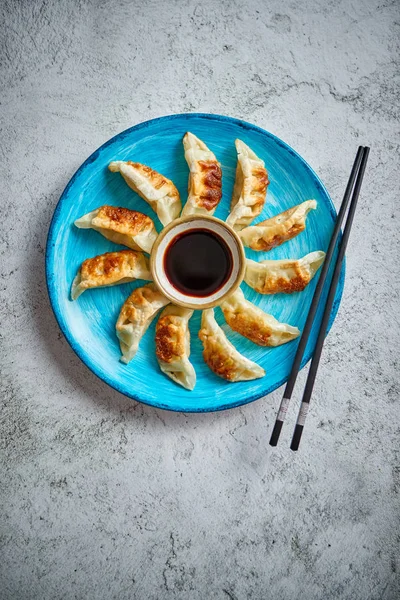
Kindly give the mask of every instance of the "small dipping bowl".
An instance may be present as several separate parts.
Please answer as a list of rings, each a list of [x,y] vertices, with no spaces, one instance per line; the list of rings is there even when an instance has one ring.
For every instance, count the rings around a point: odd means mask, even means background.
[[[245,256],[242,243],[235,231],[224,222],[214,217],[194,215],[174,220],[161,231],[153,246],[150,258],[150,268],[155,283],[161,292],[174,304],[192,309],[204,309],[217,306],[237,289],[243,279],[245,270]],[[200,295],[188,293],[176,287],[166,272],[166,257],[172,246],[179,239],[196,230],[202,233],[208,233],[220,242],[224,250],[228,252],[230,257],[231,269],[222,285],[208,295]],[[196,269],[195,262],[196,258],[193,256],[194,271]]]

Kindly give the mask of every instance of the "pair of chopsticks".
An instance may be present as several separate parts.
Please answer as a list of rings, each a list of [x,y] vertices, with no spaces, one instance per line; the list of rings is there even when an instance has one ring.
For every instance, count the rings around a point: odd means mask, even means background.
[[[350,201],[350,206],[335,265],[315,348],[304,391],[290,448],[294,451],[298,450],[306,419],[326,333],[348,241],[369,154],[369,147],[360,146],[357,153],[331,238],[319,279],[317,283],[311,305],[286,386],[269,443],[272,447],[277,445],[287,411],[310,333],[328,274],[344,217]]]

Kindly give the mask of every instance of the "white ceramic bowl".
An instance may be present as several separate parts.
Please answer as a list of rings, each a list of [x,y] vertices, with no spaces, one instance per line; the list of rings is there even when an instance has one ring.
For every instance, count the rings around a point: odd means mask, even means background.
[[[150,266],[154,281],[162,293],[175,304],[193,309],[201,309],[210,308],[219,304],[227,297],[234,292],[243,280],[245,268],[245,256],[242,244],[236,232],[224,222],[214,217],[206,216],[192,216],[176,219],[161,231],[153,247],[150,259]],[[232,270],[226,282],[216,291],[210,295],[203,297],[188,295],[176,289],[169,280],[165,272],[164,259],[166,251],[173,239],[178,235],[195,229],[207,230],[220,236],[229,248],[232,256]]]

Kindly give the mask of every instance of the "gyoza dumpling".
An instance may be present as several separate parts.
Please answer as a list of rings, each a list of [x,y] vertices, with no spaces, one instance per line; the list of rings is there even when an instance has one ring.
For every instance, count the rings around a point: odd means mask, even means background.
[[[266,313],[246,299],[240,287],[226,300],[220,305],[226,321],[232,329],[253,342],[261,346],[275,347],[295,339],[300,333],[299,329],[278,321],[272,316]]]
[[[188,198],[182,212],[182,216],[195,215],[212,215],[222,197],[222,174],[220,165],[215,156],[201,140],[188,131],[183,138],[183,142],[185,153],[185,158],[190,169],[188,191]]]
[[[158,311],[170,302],[167,298],[160,293],[154,284],[147,284],[149,285],[135,289],[128,298],[123,305],[118,318],[116,326],[117,335],[120,341],[120,346],[122,353],[121,361],[127,363],[133,358],[137,351],[140,340],[146,331]]]
[[[171,304],[166,307],[161,314],[157,322],[155,339],[157,359],[161,370],[175,382],[190,390],[194,388],[196,381],[196,374],[193,365],[189,362],[190,350],[190,334],[188,326],[188,322],[193,313],[193,310],[177,306]]]
[[[247,227],[238,233],[244,245],[255,250],[269,250],[296,236],[305,229],[305,225],[306,218],[309,212],[317,207],[317,202],[314,200],[308,200],[269,219],[263,221],[255,225]]]
[[[152,208],[156,212],[161,223],[165,226],[179,216],[181,209],[181,203],[179,193],[173,182],[151,168],[140,163],[128,161],[114,161],[109,164],[109,170],[113,172],[120,172],[128,186],[141,196]]]
[[[106,238],[115,243],[123,245],[134,250],[143,250],[150,253],[155,240],[157,236],[157,232],[151,218],[144,214],[127,208],[104,205],[88,213],[75,221],[75,225],[79,228],[89,229],[93,229],[99,232]]]
[[[202,314],[202,321],[199,336],[203,344],[203,356],[204,360],[211,370],[218,376],[231,382],[257,379],[265,375],[264,369],[240,354],[226,337],[223,331],[218,325],[215,319],[213,309],[205,309]]]
[[[103,287],[130,282],[137,279],[152,280],[148,260],[142,253],[131,250],[124,250],[120,251],[106,253],[88,259],[83,262],[73,282],[71,290],[71,296],[72,300],[76,299],[86,290],[92,288]]]
[[[302,291],[312,279],[321,265],[325,257],[324,251],[316,251],[308,254],[298,260],[287,259],[281,260],[267,260],[256,262],[249,259],[246,260],[246,270],[244,279],[247,284],[261,294],[291,293]]]
[[[243,142],[238,139],[235,142],[238,155],[235,183],[231,202],[230,213],[226,222],[235,229],[239,230],[249,225],[255,217],[261,213],[265,202],[268,184],[269,185],[268,174],[263,161]]]

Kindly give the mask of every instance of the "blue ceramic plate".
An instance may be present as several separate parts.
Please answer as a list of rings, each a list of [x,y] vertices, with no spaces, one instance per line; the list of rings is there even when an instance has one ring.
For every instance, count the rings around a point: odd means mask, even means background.
[[[255,259],[299,258],[311,251],[327,249],[336,214],[331,201],[323,185],[307,163],[287,145],[271,134],[253,125],[229,117],[207,114],[183,114],[159,118],[138,125],[119,134],[107,142],[86,160],[69,182],[56,208],[49,232],[46,254],[46,271],[50,300],[60,327],[73,349],[87,366],[104,381],[122,393],[147,404],[176,411],[212,411],[234,407],[261,398],[287,381],[298,340],[274,349],[261,348],[231,331],[224,321],[220,308],[216,308],[216,317],[228,337],[241,353],[263,366],[266,372],[266,377],[250,382],[228,383],[214,375],[203,362],[201,342],[198,338],[201,314],[197,310],[190,321],[191,341],[191,358],[197,373],[197,384],[192,392],[179,387],[160,372],[155,356],[154,339],[155,320],[143,338],[136,356],[128,366],[119,362],[120,352],[115,330],[115,325],[121,306],[132,290],[143,282],[87,291],[76,301],[72,302],[69,296],[71,283],[83,259],[120,248],[94,231],[78,229],[72,225],[75,219],[103,204],[122,206],[141,211],[152,216],[159,231],[161,225],[148,205],[128,187],[120,175],[107,170],[109,162],[117,159],[137,161],[148,165],[173,180],[185,202],[187,194],[188,168],[184,158],[182,136],[189,130],[205,141],[221,163],[223,175],[223,197],[214,215],[224,220],[228,214],[236,166],[235,138],[240,138],[265,161],[271,183],[268,189],[266,205],[258,221],[268,218],[308,199],[316,199],[319,207],[308,215],[306,231],[269,253],[246,250],[247,257]],[[302,329],[316,283],[315,278],[304,292],[289,295],[261,296],[243,283],[242,287],[247,298],[278,319]],[[339,306],[344,280],[343,270],[331,319],[332,323]],[[316,336],[314,327],[305,356],[304,365],[310,358]]]

